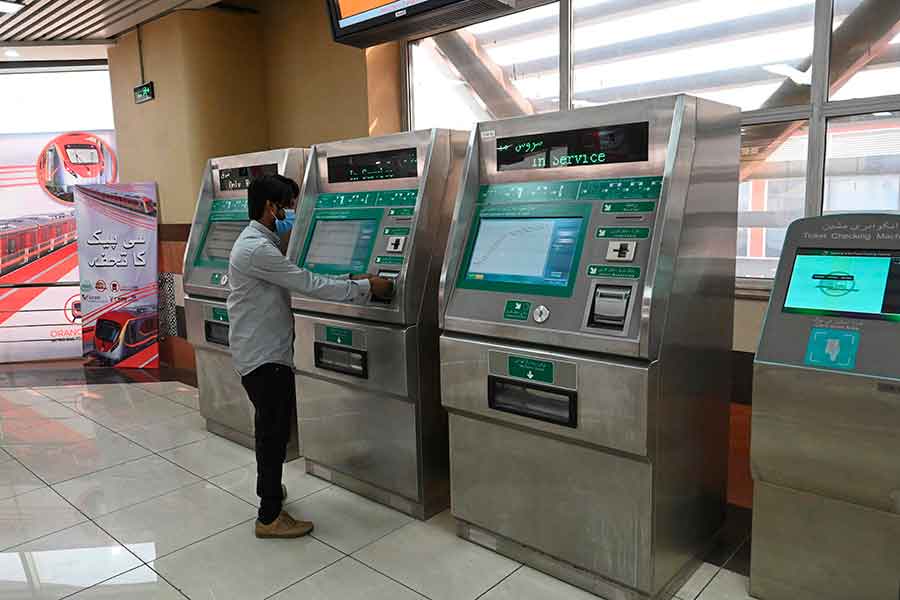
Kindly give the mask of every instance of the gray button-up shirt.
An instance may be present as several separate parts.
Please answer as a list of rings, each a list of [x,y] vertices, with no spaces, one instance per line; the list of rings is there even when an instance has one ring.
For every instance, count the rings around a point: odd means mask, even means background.
[[[341,301],[355,301],[369,297],[370,287],[368,280],[349,280],[346,276],[337,278],[321,276],[292,264],[279,250],[279,236],[257,221],[251,221],[237,239],[230,254],[229,275],[230,292],[227,302],[230,326],[229,331],[229,342],[236,370],[243,377],[263,364],[272,363],[293,366],[293,345],[294,331],[290,297],[291,292],[326,300]]]

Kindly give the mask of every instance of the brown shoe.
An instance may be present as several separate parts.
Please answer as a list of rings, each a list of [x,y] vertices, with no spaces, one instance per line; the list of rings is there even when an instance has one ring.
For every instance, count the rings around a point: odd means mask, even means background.
[[[255,524],[255,534],[257,538],[265,539],[270,538],[297,538],[305,536],[313,530],[313,523],[306,521],[299,521],[294,519],[291,515],[283,510],[276,519],[271,523],[267,525],[257,520]]]

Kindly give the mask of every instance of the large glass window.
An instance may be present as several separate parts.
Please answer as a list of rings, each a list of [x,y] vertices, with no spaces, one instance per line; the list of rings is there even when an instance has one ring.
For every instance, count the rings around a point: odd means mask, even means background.
[[[887,95],[900,94],[900,19],[900,2],[896,0],[835,0],[830,63],[830,99],[843,100]]]
[[[866,212],[870,211],[893,212],[900,210],[900,111],[830,119],[828,123],[823,213],[848,212]]]
[[[574,103],[575,107],[685,92],[738,106],[745,110],[803,104],[809,101],[814,12],[814,0],[699,0],[679,2],[660,0],[635,4],[597,0],[575,0],[573,41],[574,63]]]
[[[794,220],[804,215],[806,191],[806,172],[808,145],[808,128],[805,121],[742,127],[741,176],[739,196],[737,264],[736,271],[738,277],[757,278],[772,278],[775,272],[784,241],[787,226]]]
[[[445,127],[468,129],[480,121],[559,110],[559,4],[553,3],[465,28],[412,42],[410,48],[412,91],[412,124],[414,128]]]

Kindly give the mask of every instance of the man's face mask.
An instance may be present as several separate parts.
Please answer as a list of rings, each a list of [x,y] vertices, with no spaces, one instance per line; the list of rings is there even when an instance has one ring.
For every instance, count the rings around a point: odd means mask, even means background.
[[[288,232],[292,229],[295,215],[295,211],[292,209],[286,209],[282,207],[279,207],[276,213],[275,230],[279,235]]]

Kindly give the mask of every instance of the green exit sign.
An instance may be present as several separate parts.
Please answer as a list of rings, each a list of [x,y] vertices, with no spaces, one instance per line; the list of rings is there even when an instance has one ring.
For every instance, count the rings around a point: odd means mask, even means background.
[[[155,99],[155,90],[154,83],[151,81],[142,84],[134,88],[134,99],[136,104],[141,104]]]

